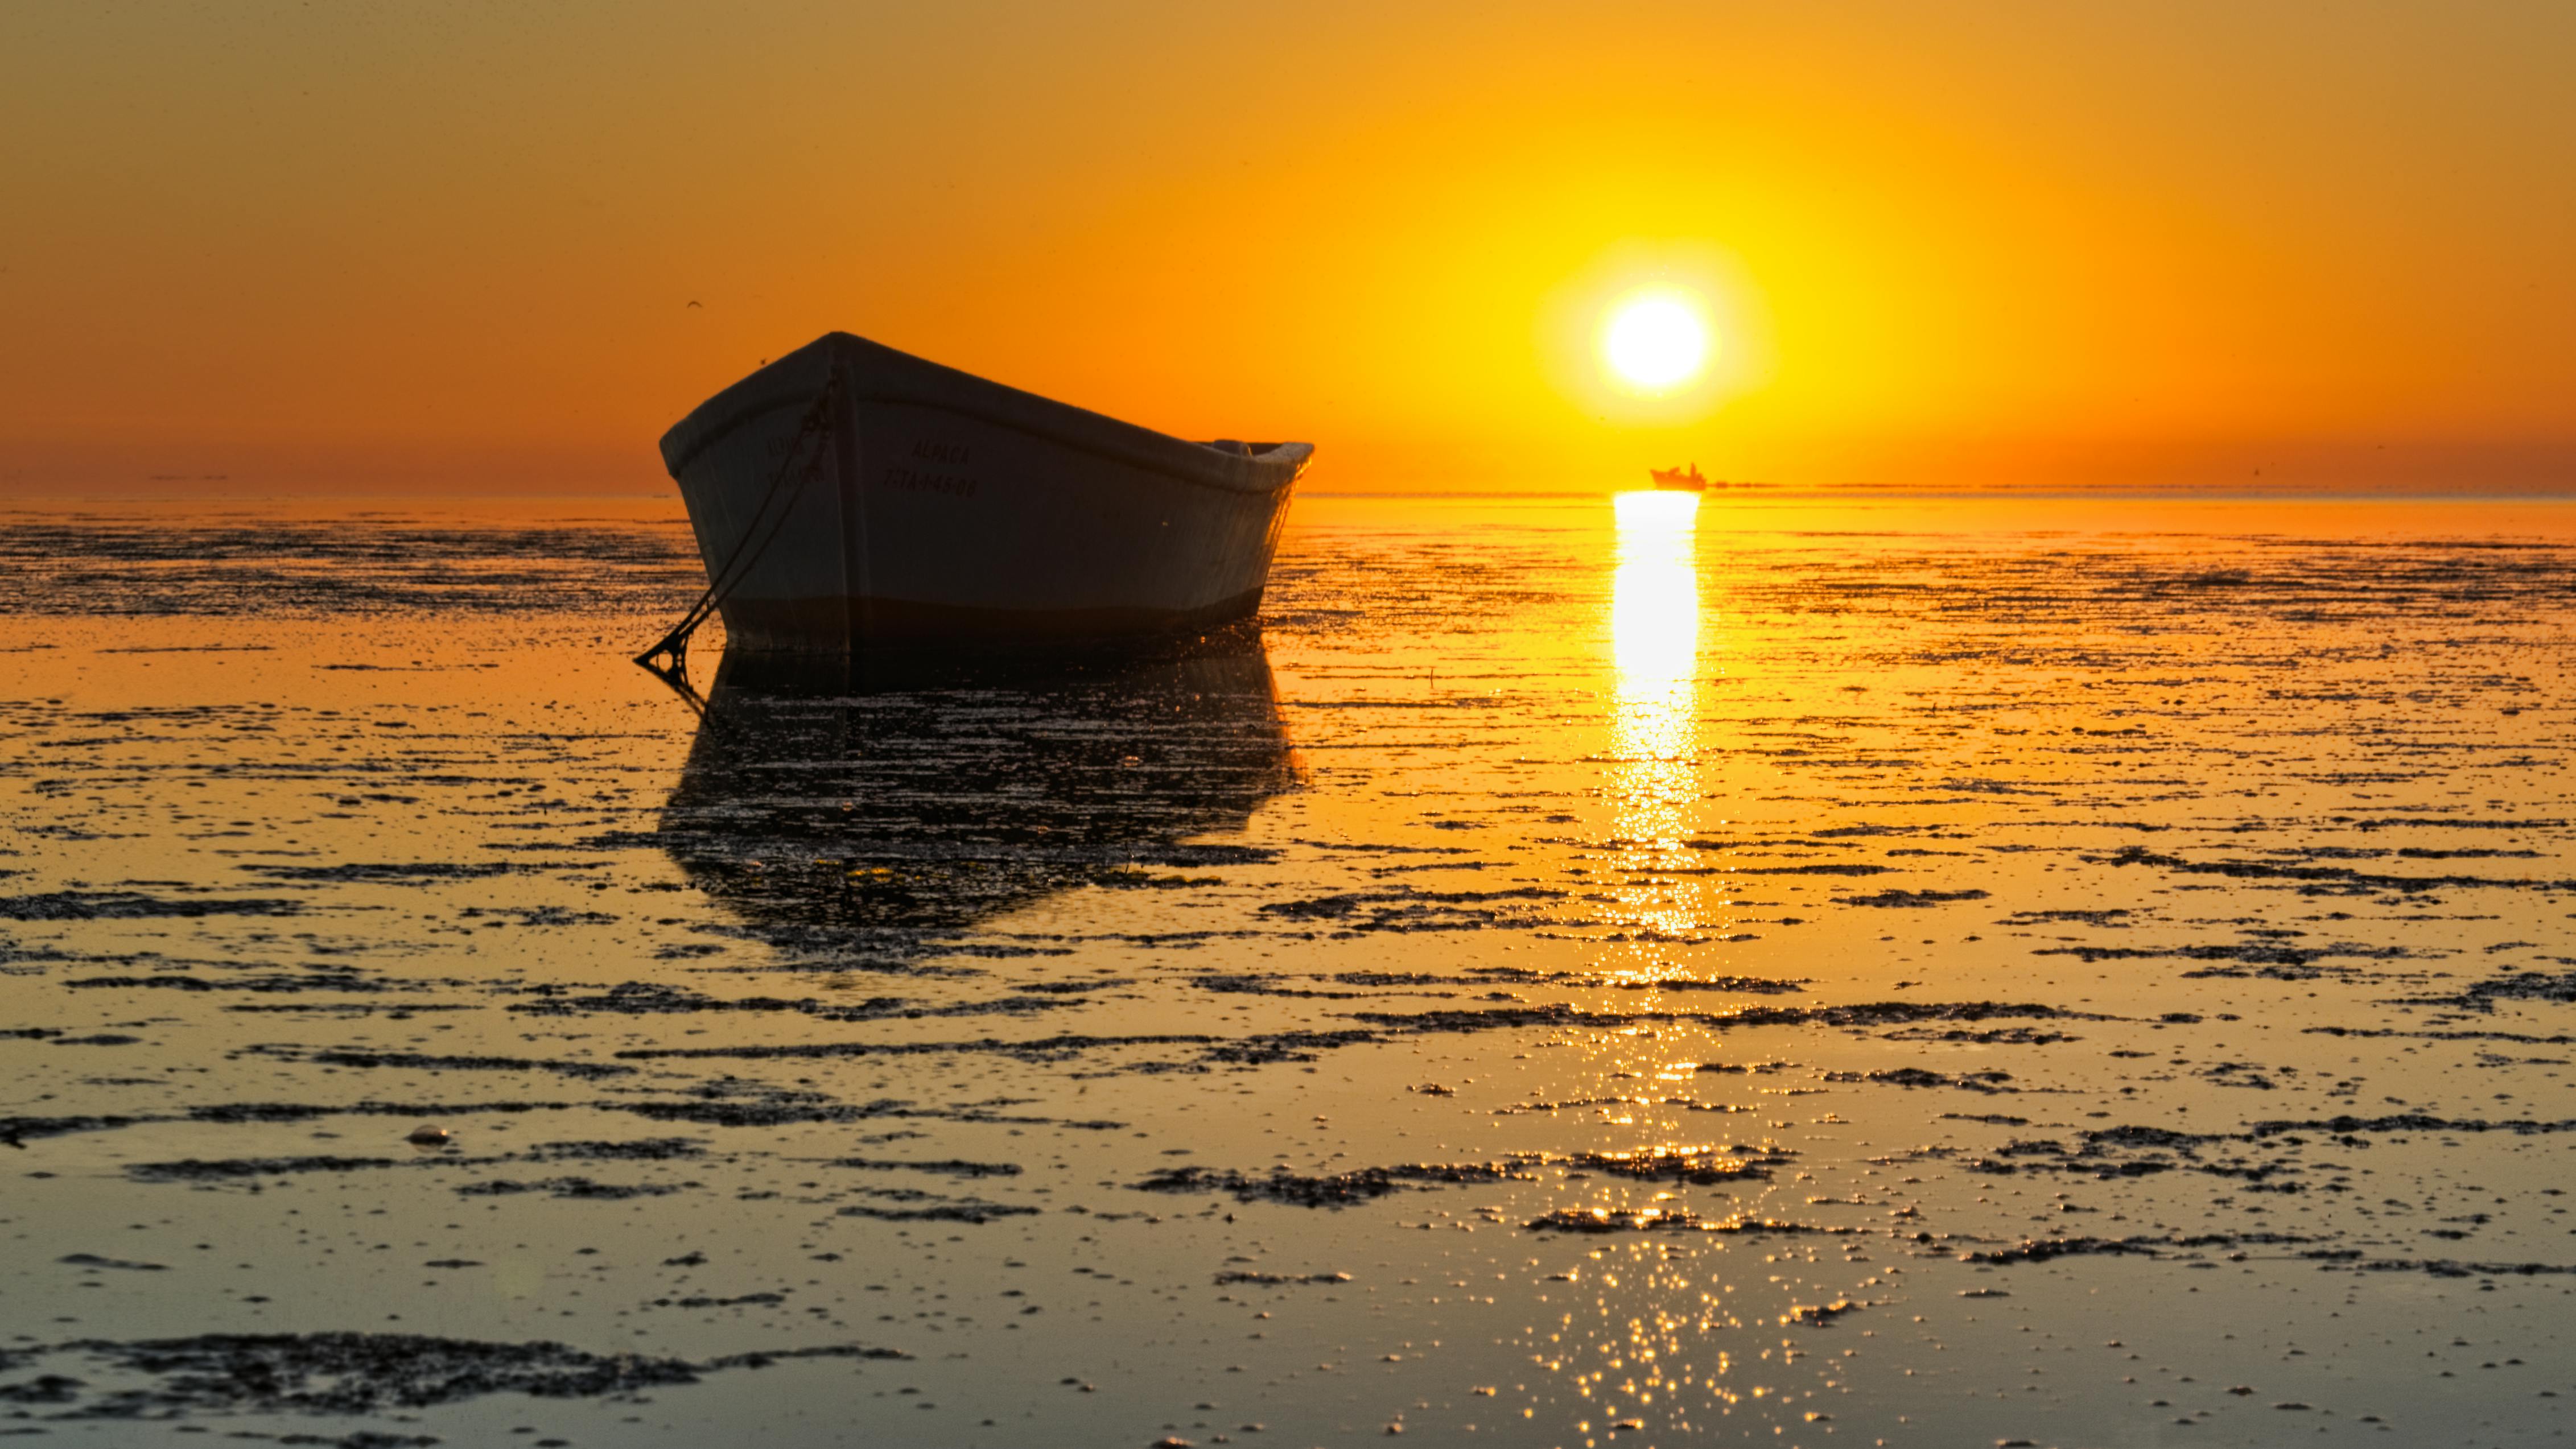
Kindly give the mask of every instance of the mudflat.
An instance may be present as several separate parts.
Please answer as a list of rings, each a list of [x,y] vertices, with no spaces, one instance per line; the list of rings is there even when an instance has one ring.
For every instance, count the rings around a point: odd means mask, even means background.
[[[1388,1435],[1499,1445],[2536,1442],[2560,1436],[2576,1385],[2568,1152],[2576,1143],[2576,783],[2569,778],[2576,507],[2443,501],[1742,499],[1655,494],[1510,500],[1301,499],[1257,628],[1149,656],[816,672],[699,650],[695,700],[625,662],[694,594],[701,572],[675,505],[0,513],[0,1354],[0,1431],[117,1445],[194,1432],[337,1444],[1321,1444]]]

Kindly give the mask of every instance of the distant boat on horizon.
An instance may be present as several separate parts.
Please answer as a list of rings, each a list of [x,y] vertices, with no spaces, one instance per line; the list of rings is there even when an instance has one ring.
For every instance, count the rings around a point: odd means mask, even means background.
[[[987,380],[838,331],[767,364],[698,407],[665,434],[659,447],[685,502],[710,584],[685,621],[641,659],[683,658],[689,632],[711,612],[722,613],[729,651],[841,655],[881,641],[1124,638],[1219,626],[1257,611],[1292,487],[1314,452],[1307,442],[1187,441]]]
[[[1670,491],[1703,491],[1710,485],[1693,462],[1686,472],[1682,469],[1649,469],[1654,489]]]

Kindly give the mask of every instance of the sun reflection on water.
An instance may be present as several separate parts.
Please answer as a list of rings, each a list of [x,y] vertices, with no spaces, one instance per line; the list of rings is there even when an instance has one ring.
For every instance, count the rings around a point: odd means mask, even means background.
[[[1609,621],[1615,688],[1610,740],[1614,825],[1626,869],[1649,871],[1682,863],[1698,790],[1697,687],[1701,608],[1696,552],[1696,524],[1701,495],[1681,492],[1636,492],[1616,495],[1616,548]],[[1670,932],[1700,925],[1694,906],[1648,880],[1621,890],[1632,923]]]

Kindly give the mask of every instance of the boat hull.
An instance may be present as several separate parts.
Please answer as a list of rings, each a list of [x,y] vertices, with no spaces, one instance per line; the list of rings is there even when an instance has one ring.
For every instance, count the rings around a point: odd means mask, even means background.
[[[835,334],[764,369],[695,412],[663,441],[711,577],[735,580],[719,601],[730,650],[829,655],[880,641],[1126,637],[1215,626],[1257,611],[1293,484],[1312,450],[1294,443],[1242,455],[1168,437]]]

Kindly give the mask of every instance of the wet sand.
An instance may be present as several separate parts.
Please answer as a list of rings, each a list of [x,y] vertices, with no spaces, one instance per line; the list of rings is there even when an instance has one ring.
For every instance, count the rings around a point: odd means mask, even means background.
[[[196,1434],[335,1444],[1322,1444],[1404,1436],[1501,1445],[2530,1443],[2562,1437],[2576,1383],[2567,1152],[2576,1142],[2576,792],[2567,775],[2576,510],[2541,504],[1752,501],[1300,501],[1259,631],[1151,659],[786,672],[698,649],[698,705],[625,662],[698,587],[682,521],[667,506],[0,516],[0,1170],[0,1432],[118,1445]]]

